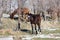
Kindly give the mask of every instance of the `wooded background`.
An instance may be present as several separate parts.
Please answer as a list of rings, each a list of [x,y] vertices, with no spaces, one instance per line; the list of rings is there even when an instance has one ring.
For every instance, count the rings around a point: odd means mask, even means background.
[[[52,16],[52,17],[54,20],[57,19],[60,14],[60,11],[59,14],[56,12],[60,10],[60,0],[0,0],[0,19],[2,16],[2,14],[9,14],[13,12],[13,11],[19,7],[20,8],[24,8],[25,7],[29,9],[32,14],[34,14],[34,10],[35,12],[35,14],[40,13],[40,11],[43,11],[45,15],[47,12],[46,10],[51,9],[54,11],[51,16]]]

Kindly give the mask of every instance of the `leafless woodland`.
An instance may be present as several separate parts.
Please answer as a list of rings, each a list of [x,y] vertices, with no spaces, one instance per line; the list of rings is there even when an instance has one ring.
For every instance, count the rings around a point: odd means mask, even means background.
[[[0,10],[3,12],[1,13],[0,14],[7,13],[5,14],[9,14],[19,7],[20,8],[24,8],[25,7],[29,8],[30,12],[34,13],[34,9],[36,14],[39,13],[41,12],[39,11],[43,11],[45,15],[47,13],[46,9],[47,11],[49,9],[50,11],[50,9],[53,10],[53,14],[52,12],[51,16],[54,16],[56,20],[57,17],[58,19],[57,15],[58,17],[60,14],[59,15],[57,14],[60,13],[59,10],[60,12],[60,0],[0,0]],[[55,15],[56,12],[56,16],[56,17],[53,15]]]

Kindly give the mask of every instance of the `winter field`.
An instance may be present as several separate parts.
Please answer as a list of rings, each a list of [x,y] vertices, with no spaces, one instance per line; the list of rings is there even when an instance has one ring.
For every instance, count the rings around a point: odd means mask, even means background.
[[[60,19],[60,0],[0,0],[0,18],[2,19],[0,20],[1,22],[0,22],[0,40],[60,40],[60,20],[59,19]],[[16,13],[17,12],[17,13],[25,13],[26,11],[28,11],[28,13],[32,13],[32,14],[40,14],[41,13],[41,16],[44,16],[44,14],[46,19],[49,19],[50,18],[50,19],[53,19],[49,21],[47,21],[48,20],[45,21],[42,19],[40,27],[41,26],[41,30],[42,32],[36,35],[34,30],[34,34],[32,34],[31,25],[30,25],[30,22],[25,23],[25,22],[20,21],[20,24],[22,24],[20,25],[21,26],[21,30],[17,30],[17,27],[18,27],[18,20],[10,19],[9,17],[10,17],[9,15],[12,13]],[[23,10],[24,8],[27,8],[28,10]],[[18,10],[15,11],[15,9],[18,9]],[[9,15],[6,14],[9,14]],[[49,18],[46,17],[49,17]],[[2,16],[2,15],[4,15]],[[19,9],[18,8],[19,8]],[[22,9],[22,10],[21,9]],[[25,11],[25,12],[24,11]],[[2,18],[1,17],[2,17]],[[50,17],[51,17],[51,18]],[[54,20],[54,21],[53,21]]]
[[[21,40],[60,40],[60,23],[58,23],[51,21],[43,21],[42,19],[41,23],[41,26],[42,32],[36,35],[37,34],[31,34],[31,30],[32,32],[31,27],[29,21],[28,23],[22,22],[21,23],[21,30],[17,31],[16,29],[18,25],[17,26],[18,21],[13,19],[8,18],[4,18],[2,17],[1,21],[2,19],[2,23],[1,24],[3,25],[0,25],[0,35],[1,37],[5,37],[12,36],[14,40],[18,40],[16,39]]]

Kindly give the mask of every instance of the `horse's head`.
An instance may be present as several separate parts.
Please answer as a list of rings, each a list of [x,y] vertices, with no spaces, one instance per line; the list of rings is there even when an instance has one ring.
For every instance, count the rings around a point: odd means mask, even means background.
[[[13,19],[14,19],[14,16],[17,12],[18,8],[16,9],[10,14],[10,18]]]
[[[25,15],[28,15],[26,17],[28,22],[31,20],[33,20],[33,14],[29,13]]]

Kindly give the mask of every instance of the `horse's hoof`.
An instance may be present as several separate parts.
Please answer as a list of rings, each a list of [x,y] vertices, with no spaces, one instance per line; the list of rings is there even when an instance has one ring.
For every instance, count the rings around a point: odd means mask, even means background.
[[[35,33],[38,34],[38,32]]]
[[[40,31],[41,33],[41,30]]]
[[[39,29],[38,34],[41,34],[41,30],[40,31]]]
[[[40,33],[38,30],[38,35]]]

